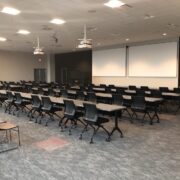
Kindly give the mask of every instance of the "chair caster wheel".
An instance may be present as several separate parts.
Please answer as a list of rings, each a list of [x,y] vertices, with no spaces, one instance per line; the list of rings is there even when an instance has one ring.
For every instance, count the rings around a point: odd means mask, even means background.
[[[120,135],[121,138],[123,138],[123,135]]]

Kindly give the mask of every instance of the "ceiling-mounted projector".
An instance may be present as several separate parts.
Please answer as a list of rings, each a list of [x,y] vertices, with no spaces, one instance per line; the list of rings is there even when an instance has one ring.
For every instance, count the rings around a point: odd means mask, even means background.
[[[87,39],[87,36],[86,25],[84,25],[84,38],[82,39],[77,39],[81,42],[80,43],[78,46],[78,48],[92,48],[92,39]]]
[[[37,41],[37,47],[34,47],[34,51],[33,54],[36,55],[43,55],[44,54],[43,47],[40,47],[39,38],[38,36]]]

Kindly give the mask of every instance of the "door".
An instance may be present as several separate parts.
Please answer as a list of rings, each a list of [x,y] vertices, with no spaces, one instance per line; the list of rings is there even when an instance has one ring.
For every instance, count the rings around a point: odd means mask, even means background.
[[[46,69],[34,69],[34,81],[39,82],[46,82]]]

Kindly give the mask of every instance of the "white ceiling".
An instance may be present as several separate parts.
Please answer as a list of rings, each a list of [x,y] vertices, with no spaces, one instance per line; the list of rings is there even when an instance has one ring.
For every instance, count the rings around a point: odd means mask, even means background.
[[[36,38],[38,35],[40,38],[40,45],[44,47],[46,53],[57,53],[70,51],[74,51],[78,43],[77,39],[82,37],[83,27],[85,23],[89,29],[88,34],[88,38],[93,38],[93,48],[96,48],[109,46],[126,44],[126,38],[130,39],[129,43],[142,42],[151,40],[175,38],[180,36],[180,0],[121,0],[125,3],[129,5],[116,9],[109,8],[103,5],[108,0],[0,0],[0,10],[5,6],[10,6],[20,10],[21,14],[14,16],[0,13],[0,36],[9,39],[5,42],[0,42],[0,50],[9,50],[31,52],[33,51],[33,46],[35,46]],[[67,22],[62,25],[58,25],[50,24],[49,21],[54,18],[62,18]],[[16,33],[20,29],[28,29],[32,34],[26,36],[24,35],[20,35]],[[146,14],[155,16],[155,18],[149,19],[143,19]],[[58,42],[56,43],[53,35],[57,38]],[[167,33],[167,36],[162,36],[163,33]],[[175,24],[170,27],[168,24]]]

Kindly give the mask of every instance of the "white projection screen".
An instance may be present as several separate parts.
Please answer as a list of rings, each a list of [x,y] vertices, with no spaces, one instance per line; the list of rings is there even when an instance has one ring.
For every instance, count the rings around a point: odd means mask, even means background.
[[[138,77],[176,77],[177,75],[177,42],[171,42],[169,43],[165,43],[149,45],[139,46],[130,47],[129,50],[129,76]]]
[[[126,49],[124,48],[119,48],[117,49],[113,49],[103,50],[93,51],[93,61],[92,72],[93,76],[125,76],[126,74]]]

